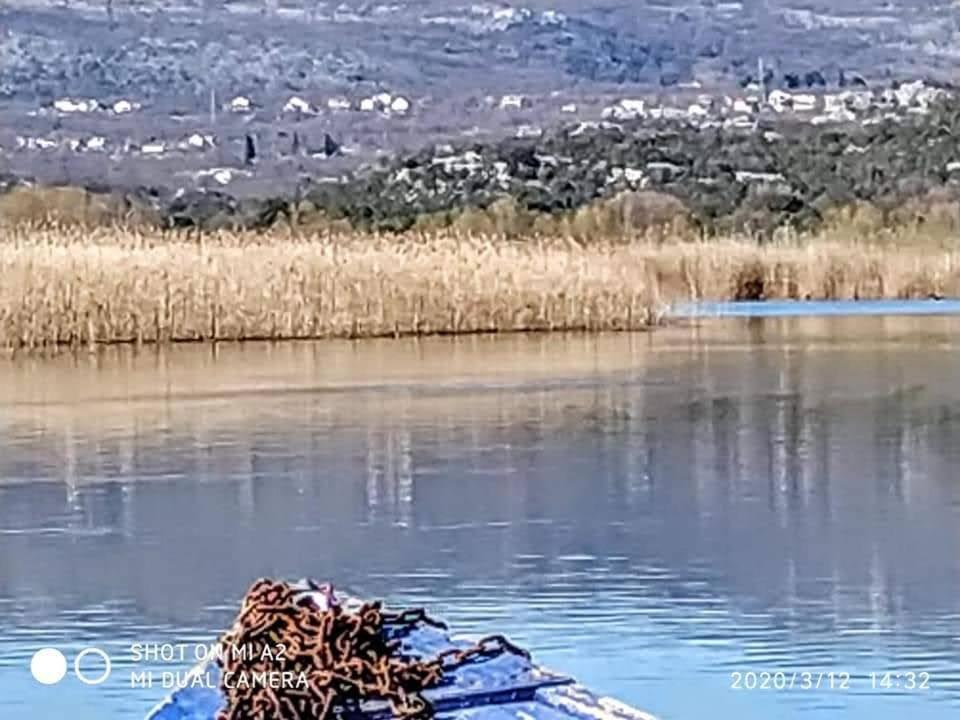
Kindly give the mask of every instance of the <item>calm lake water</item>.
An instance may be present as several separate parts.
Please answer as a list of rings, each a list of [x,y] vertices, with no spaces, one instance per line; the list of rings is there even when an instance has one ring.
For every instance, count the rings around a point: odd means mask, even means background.
[[[316,577],[398,605],[423,604],[464,633],[506,632],[546,664],[663,718],[954,719],[960,704],[960,321],[944,318],[721,321],[636,335],[451,339],[183,349],[0,363],[0,718],[140,719],[166,690],[130,688],[131,672],[185,670],[191,660],[135,659],[131,643],[208,643],[229,622],[244,591],[257,576]],[[35,649],[60,647],[71,661],[85,646],[101,647],[113,657],[112,676],[101,686],[85,686],[71,673],[55,688],[35,683],[27,667]],[[785,690],[732,690],[732,672],[849,673],[847,687]],[[872,687],[869,673],[929,673],[928,690]],[[86,675],[98,675],[97,660],[86,661]]]

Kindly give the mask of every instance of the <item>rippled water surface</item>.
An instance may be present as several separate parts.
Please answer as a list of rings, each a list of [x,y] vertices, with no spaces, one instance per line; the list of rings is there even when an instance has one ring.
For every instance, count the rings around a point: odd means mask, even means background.
[[[956,718],[960,712],[960,349],[960,322],[946,318],[721,321],[639,335],[482,338],[204,348],[39,361],[3,361],[0,370],[0,718],[140,719],[166,690],[130,687],[131,672],[186,670],[191,660],[135,659],[131,643],[209,643],[230,619],[245,588],[259,575],[329,578],[364,595],[384,596],[395,604],[423,604],[463,632],[506,632],[544,663],[663,718]],[[71,660],[85,646],[101,647],[114,657],[113,673],[105,684],[88,688],[71,675],[52,689],[33,682],[27,666],[35,649],[61,647]],[[732,672],[823,672],[820,689],[732,690]],[[928,690],[872,686],[869,673],[929,673]],[[846,688],[829,689],[829,672],[851,674]]]

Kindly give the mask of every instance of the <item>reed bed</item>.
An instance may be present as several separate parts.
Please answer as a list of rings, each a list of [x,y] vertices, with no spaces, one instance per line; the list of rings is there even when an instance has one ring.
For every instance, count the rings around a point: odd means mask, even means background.
[[[666,302],[689,299],[807,298],[899,298],[960,294],[960,252],[939,245],[898,248],[819,237],[765,247],[735,239],[697,243],[601,242],[582,244],[562,239],[508,240],[489,236],[425,235],[392,236],[226,233],[198,238],[119,229],[28,229],[10,229],[0,236],[0,348],[31,349],[111,343],[161,343],[186,341],[271,340],[483,332],[646,329],[660,321]]]
[[[368,237],[263,238],[225,235],[206,238],[202,244],[151,237],[118,235],[115,243],[79,235],[69,239],[53,232],[24,235],[0,245],[0,344],[18,349],[65,344],[354,337],[490,331],[640,329],[654,321],[638,249],[541,248],[534,244],[462,239],[387,239]]]

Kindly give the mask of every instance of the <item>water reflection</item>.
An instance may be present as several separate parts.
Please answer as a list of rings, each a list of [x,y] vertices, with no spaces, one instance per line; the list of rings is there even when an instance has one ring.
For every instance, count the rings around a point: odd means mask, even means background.
[[[893,717],[907,711],[952,718],[960,707],[955,622],[960,612],[958,445],[960,393],[955,384],[957,322],[940,318],[920,326],[913,320],[727,322],[648,335],[226,348],[215,359],[201,350],[10,365],[0,391],[5,408],[0,428],[0,708],[99,720],[139,717],[163,691],[129,688],[129,642],[206,642],[230,618],[235,600],[258,574],[330,577],[363,593],[426,604],[467,631],[506,630],[548,663],[666,718],[737,713],[744,717]],[[31,652],[46,643],[77,649],[92,643],[111,649],[120,669],[102,689],[67,682],[53,690],[36,687],[24,669]],[[850,691],[738,692],[729,689],[732,670],[829,670],[854,673]],[[932,692],[873,690],[866,675],[888,670],[930,671]]]

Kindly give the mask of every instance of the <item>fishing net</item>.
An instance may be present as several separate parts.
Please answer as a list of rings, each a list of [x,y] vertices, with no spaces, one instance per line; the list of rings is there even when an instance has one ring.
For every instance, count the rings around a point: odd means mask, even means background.
[[[420,720],[432,717],[435,709],[422,692],[440,684],[447,674],[461,665],[508,651],[530,657],[499,635],[485,638],[469,648],[446,650],[430,660],[419,660],[400,654],[400,640],[389,638],[385,627],[404,629],[422,622],[444,627],[419,608],[397,613],[386,613],[379,602],[369,602],[350,612],[337,602],[331,586],[312,583],[306,589],[284,582],[260,579],[248,590],[234,626],[219,640],[221,650],[217,660],[221,670],[220,688],[227,702],[216,720],[323,720],[345,711],[358,710],[362,700],[386,701],[394,717]]]

